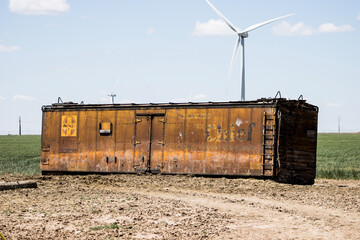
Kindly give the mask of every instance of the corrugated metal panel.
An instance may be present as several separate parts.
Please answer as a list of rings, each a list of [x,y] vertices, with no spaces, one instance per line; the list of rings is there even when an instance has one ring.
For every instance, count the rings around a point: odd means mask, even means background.
[[[166,112],[166,118],[167,120],[165,124],[165,133],[164,158],[164,166],[163,171],[166,173],[184,173],[184,168],[186,166],[185,161],[185,151],[186,147],[185,143],[185,127],[186,121],[185,123],[186,109],[168,109]],[[187,172],[190,169],[186,169]]]
[[[124,110],[117,112],[117,117],[115,125],[116,137],[115,155],[118,160],[118,172],[127,172],[129,173],[134,171],[133,155],[134,151],[135,127],[135,115],[134,111],[130,110]]]
[[[78,156],[77,160],[82,167],[82,171],[91,171],[96,168],[96,145],[98,133],[97,130],[97,111],[78,111],[78,123],[79,127],[78,134]]]

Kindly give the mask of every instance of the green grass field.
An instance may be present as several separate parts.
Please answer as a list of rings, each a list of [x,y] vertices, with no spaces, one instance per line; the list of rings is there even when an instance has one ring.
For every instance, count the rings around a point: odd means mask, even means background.
[[[360,134],[319,134],[318,139],[317,164],[317,178],[350,179],[360,179]],[[40,146],[41,136],[33,135],[26,135],[24,136],[0,136],[0,174],[23,174],[27,175],[40,174]]]
[[[349,179],[360,179],[360,134],[319,134],[318,137],[317,160],[317,178]]]
[[[41,135],[24,135],[22,136],[0,136],[0,174],[22,174],[29,175],[40,174],[40,164],[41,142]]]

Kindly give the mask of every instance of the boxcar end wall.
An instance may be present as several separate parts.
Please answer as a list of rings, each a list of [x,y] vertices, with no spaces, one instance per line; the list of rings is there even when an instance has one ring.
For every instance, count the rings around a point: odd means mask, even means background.
[[[261,99],[257,101],[240,102],[167,104],[117,104],[99,105],[66,103],[43,106],[41,169],[43,174],[72,172],[99,173],[125,173],[148,172],[167,174],[180,174],[234,176],[270,177],[282,182],[302,184],[313,184],[315,176],[316,168],[317,120],[318,108],[301,100],[269,99]]]

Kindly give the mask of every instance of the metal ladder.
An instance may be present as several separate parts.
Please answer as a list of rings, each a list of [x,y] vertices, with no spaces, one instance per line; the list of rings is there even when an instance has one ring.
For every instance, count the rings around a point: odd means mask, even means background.
[[[263,170],[262,174],[272,176],[273,174],[275,161],[274,157],[275,149],[274,150],[275,142],[275,121],[276,121],[274,112],[264,112],[263,123],[263,145],[262,162]]]

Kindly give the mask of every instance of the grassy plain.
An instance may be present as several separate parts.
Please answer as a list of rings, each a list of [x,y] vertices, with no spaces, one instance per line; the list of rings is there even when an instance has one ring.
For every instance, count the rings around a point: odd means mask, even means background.
[[[341,134],[327,134],[323,133],[318,135],[317,162],[317,178],[347,179],[360,179],[360,134],[351,134],[347,133]]]
[[[348,179],[360,179],[360,134],[328,134],[320,133],[318,137],[317,164],[317,178]],[[40,146],[41,136],[37,135],[25,135],[23,136],[0,136],[0,174],[25,174],[27,175],[40,174],[39,164],[40,160]]]
[[[12,136],[2,135],[0,138],[0,174],[22,174],[29,175],[40,174],[40,167],[41,139],[41,135],[34,135]]]

